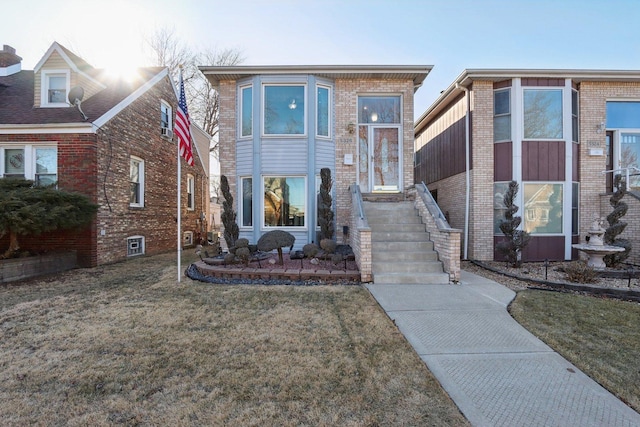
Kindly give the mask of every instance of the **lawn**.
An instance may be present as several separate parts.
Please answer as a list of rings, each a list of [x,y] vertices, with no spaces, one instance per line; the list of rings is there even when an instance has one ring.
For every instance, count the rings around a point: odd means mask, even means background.
[[[518,291],[517,297],[510,307],[510,312],[516,320],[583,371],[636,410],[640,412],[640,358],[638,352],[640,348],[640,304],[630,302],[564,293],[535,290]]]
[[[108,266],[73,271],[23,283],[0,286],[0,417],[3,425],[272,425],[282,426],[445,425],[468,425],[463,416],[367,290],[359,286],[223,286],[190,281],[176,282],[175,254],[140,258]],[[184,267],[193,255],[185,254]]]

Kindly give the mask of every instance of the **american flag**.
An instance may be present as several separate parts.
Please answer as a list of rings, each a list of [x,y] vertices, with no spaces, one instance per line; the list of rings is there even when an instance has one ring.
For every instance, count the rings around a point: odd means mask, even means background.
[[[179,79],[180,91],[178,109],[176,113],[175,126],[175,132],[179,138],[179,153],[185,160],[190,167],[194,165],[192,150],[192,139],[190,129],[190,125],[191,125],[186,102],[182,72],[180,72],[180,81]]]

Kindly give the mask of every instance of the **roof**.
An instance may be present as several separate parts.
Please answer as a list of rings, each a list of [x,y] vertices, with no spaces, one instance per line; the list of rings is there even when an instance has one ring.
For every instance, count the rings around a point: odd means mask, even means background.
[[[221,80],[238,80],[259,75],[278,75],[309,74],[332,79],[357,79],[361,78],[398,79],[412,79],[416,89],[421,86],[426,77],[433,67],[428,65],[310,65],[282,65],[278,66],[199,66],[200,70],[207,78],[213,86],[218,86]]]
[[[450,102],[460,95],[461,91],[470,86],[474,80],[499,82],[504,80],[516,78],[568,78],[577,83],[587,81],[634,82],[640,82],[640,70],[599,70],[577,69],[465,69],[419,118],[414,125],[415,133],[421,131],[431,118],[438,115]]]

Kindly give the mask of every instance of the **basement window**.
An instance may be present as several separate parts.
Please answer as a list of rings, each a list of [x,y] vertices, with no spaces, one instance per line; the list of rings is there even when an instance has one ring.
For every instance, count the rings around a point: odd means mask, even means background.
[[[132,256],[143,255],[145,252],[145,241],[144,236],[132,236],[127,239],[127,256]]]

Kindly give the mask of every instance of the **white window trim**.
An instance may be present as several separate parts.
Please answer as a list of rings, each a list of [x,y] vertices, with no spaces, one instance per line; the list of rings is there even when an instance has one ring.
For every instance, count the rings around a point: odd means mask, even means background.
[[[161,100],[161,125],[163,128],[162,123],[162,107],[166,107],[168,110],[168,124],[167,129],[172,131],[173,127],[173,110],[171,104],[163,100]]]
[[[292,81],[294,82],[264,83],[262,85],[262,89],[260,110],[261,124],[261,136],[264,138],[285,138],[289,139],[306,138],[308,134],[308,114],[309,110],[308,103],[308,85],[305,83],[298,82]],[[304,130],[302,134],[267,134],[265,131],[265,126],[266,122],[265,117],[265,107],[266,97],[265,93],[267,87],[272,87],[275,86],[301,86],[304,90],[304,102],[305,106],[304,109],[303,122]]]
[[[64,75],[65,77],[66,88],[65,88],[67,96],[68,96],[70,89],[70,69],[53,69],[51,70],[41,70],[41,98],[40,107],[53,107],[58,108],[63,107],[67,107],[70,105],[66,102],[56,103],[49,103],[48,99],[49,77],[53,75]]]
[[[277,229],[299,231],[308,230],[309,226],[308,203],[308,189],[307,176],[303,175],[270,174],[268,175],[262,175],[261,180],[260,215],[261,231],[268,231]],[[305,221],[305,226],[267,226],[265,223],[265,218],[264,192],[265,178],[304,178],[304,183],[303,187],[305,191],[304,203]],[[255,197],[254,202],[255,204]]]
[[[332,87],[328,85],[324,84],[316,84],[316,90],[320,88],[327,89],[328,91],[328,95],[327,99],[328,105],[328,109],[327,113],[328,117],[327,123],[328,127],[328,135],[322,135],[318,133],[319,126],[318,125],[318,115],[319,111],[318,106],[318,98],[316,93],[315,117],[315,121],[316,137],[322,139],[332,139],[332,104],[333,106],[332,97]]]
[[[253,104],[255,101],[255,97],[253,91],[253,84],[245,84],[238,86],[238,124],[237,131],[238,139],[251,139],[253,136],[253,130],[255,125],[255,121],[253,115]],[[251,132],[247,135],[242,135],[243,125],[243,107],[244,109],[243,100],[243,91],[246,89],[251,89],[252,100],[251,111]]]
[[[130,207],[142,208],[145,204],[145,164],[144,160],[138,157],[134,156],[130,156],[130,160],[129,165],[131,168],[131,163],[135,161],[139,164],[140,196],[140,201],[137,203],[129,203]],[[131,179],[130,174],[130,169],[129,172],[129,184]]]
[[[25,158],[24,167],[24,171],[25,179],[35,180],[36,170],[36,149],[49,148],[56,149],[57,154],[57,144],[45,143],[43,144],[31,144],[9,145],[0,145],[0,178],[4,177],[5,171],[5,165],[4,161],[5,157],[5,150],[18,149],[23,149]],[[59,179],[58,168],[56,164],[56,175]]]
[[[138,235],[134,235],[136,236],[131,236],[127,237],[127,257],[131,257],[144,255],[146,251],[145,238],[144,236]],[[130,251],[130,241],[133,240],[138,240],[139,238],[140,242],[141,249],[140,253],[131,254]]]
[[[192,174],[187,174],[187,181],[186,179],[187,184],[186,188],[187,198],[187,211],[195,211],[195,178]],[[191,206],[188,205],[191,204]]]
[[[512,142],[513,140],[513,121],[512,123],[513,118],[512,113],[513,115],[512,100],[513,102],[512,96],[512,92],[511,87],[503,87],[505,88],[495,89],[493,92],[494,96],[493,101],[494,99],[494,108],[493,121],[495,124],[495,117],[504,117],[509,116],[510,118],[509,123],[510,121],[510,135],[508,139],[495,140],[495,134],[493,143]],[[509,112],[507,113],[495,114],[495,98],[496,92],[507,91],[509,92]]]
[[[238,177],[238,183],[239,181],[237,198],[239,207],[238,212],[239,219],[238,220],[238,225],[241,230],[253,230],[255,222],[255,218],[253,208],[251,213],[252,219],[252,226],[247,226],[243,225],[244,202],[243,191],[243,180],[248,179],[254,179],[250,175]],[[252,204],[255,204],[255,199],[253,196],[253,187],[252,189]],[[254,183],[252,182],[252,188]]]

